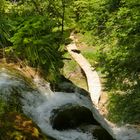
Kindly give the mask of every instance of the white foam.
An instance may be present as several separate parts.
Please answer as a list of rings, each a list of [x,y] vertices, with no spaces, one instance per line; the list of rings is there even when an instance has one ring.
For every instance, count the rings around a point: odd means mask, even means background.
[[[23,107],[26,114],[27,114],[33,117],[33,121],[34,119],[36,122],[43,131],[44,132],[49,135],[54,137],[58,139],[57,140],[94,140],[94,139],[91,133],[85,132],[80,132],[80,130],[72,130],[62,131],[54,130],[51,125],[50,122],[49,118],[51,117],[51,111],[63,105],[70,103],[77,104],[88,107],[91,107],[87,98],[81,95],[82,96],[76,96],[76,94],[72,93],[65,93],[59,92],[61,93],[56,93],[51,96],[48,96],[45,101],[44,99],[46,98],[40,98],[36,97],[33,95],[25,94],[24,98],[22,101],[24,105]],[[32,104],[28,101],[34,101],[34,104],[30,105]],[[37,100],[35,99],[37,98]]]
[[[113,130],[116,136],[116,139],[119,140],[140,140],[140,134],[136,129],[127,127],[128,126],[123,126],[121,127],[114,127]]]
[[[33,81],[35,81],[38,89],[41,93],[37,91],[25,91],[21,92],[21,93],[24,98],[20,99],[23,105],[23,111],[33,119],[38,125],[42,130],[46,134],[54,137],[58,140],[95,140],[95,139],[92,134],[88,131],[84,133],[85,132],[82,132],[78,129],[72,130],[68,130],[62,131],[54,130],[51,125],[49,119],[51,115],[52,110],[60,107],[69,103],[76,104],[82,106],[84,106],[90,109],[91,109],[94,114],[94,117],[104,126],[108,127],[107,130],[111,132],[115,137],[118,140],[140,140],[140,133],[136,130],[131,128],[127,126],[119,127],[108,125],[105,119],[100,115],[98,110],[94,108],[88,98],[82,95],[74,93],[66,93],[58,92],[54,94],[50,89],[48,84],[44,83],[44,81],[43,81],[38,78],[37,78]],[[18,86],[18,85],[22,86],[22,79],[21,81],[17,79],[10,75],[3,69],[4,70],[0,70],[0,86],[1,90],[4,89],[4,95],[6,95],[10,94],[9,88],[7,87],[14,86]]]

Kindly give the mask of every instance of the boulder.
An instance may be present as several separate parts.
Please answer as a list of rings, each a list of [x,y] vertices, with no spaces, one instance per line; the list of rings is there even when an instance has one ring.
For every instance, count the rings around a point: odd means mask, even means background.
[[[97,126],[98,122],[93,118],[92,112],[87,108],[83,106],[68,104],[66,105],[59,107],[61,108],[55,109],[52,111],[52,115],[50,119],[51,123],[53,128],[58,130],[62,130],[75,128],[81,125],[82,124],[96,124]]]

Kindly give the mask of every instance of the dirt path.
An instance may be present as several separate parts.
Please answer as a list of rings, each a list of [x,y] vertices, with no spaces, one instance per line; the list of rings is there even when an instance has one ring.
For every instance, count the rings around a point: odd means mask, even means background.
[[[101,95],[101,85],[99,77],[97,73],[94,69],[89,63],[83,56],[77,48],[76,44],[75,44],[73,40],[73,43],[69,44],[67,47],[67,49],[69,53],[76,62],[78,63],[85,73],[87,81],[88,86],[88,90],[90,94],[92,101],[96,106],[98,106],[98,102]],[[71,38],[74,40],[72,37]]]

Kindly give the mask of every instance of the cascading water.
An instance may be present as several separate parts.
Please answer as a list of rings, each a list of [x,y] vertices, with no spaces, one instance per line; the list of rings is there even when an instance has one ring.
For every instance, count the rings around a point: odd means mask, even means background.
[[[82,105],[83,98],[82,101],[78,96],[77,98],[74,94],[70,94],[65,96],[64,93],[58,93],[60,94],[55,93],[57,94],[51,96],[51,97],[45,99],[45,97],[42,99],[37,99],[41,101],[34,103],[34,104],[32,107],[30,104],[27,100],[25,100],[23,101],[24,107],[23,106],[25,113],[26,113],[32,117],[37,123],[39,126],[45,133],[50,135],[58,139],[59,140],[83,140],[87,139],[88,140],[92,140],[94,139],[92,135],[89,133],[83,133],[77,130],[73,130],[61,131],[55,130],[53,129],[49,119],[51,116],[51,112],[53,109],[57,109],[59,107],[68,103],[78,104],[77,103],[77,102]],[[32,100],[30,101],[36,100],[34,96],[30,96],[30,97],[27,95],[28,100]],[[26,99],[26,97],[24,98]]]
[[[41,85],[42,85],[40,79],[36,78],[35,81],[40,91],[43,91],[42,96],[38,95],[40,94],[34,94],[34,93],[29,95],[27,94],[24,95],[24,99],[22,100],[23,106],[25,113],[32,117],[39,126],[43,131],[45,133],[51,136],[52,136],[58,140],[83,140],[87,139],[88,140],[92,140],[96,139],[92,134],[87,131],[88,132],[83,132],[77,129],[77,130],[72,129],[70,130],[59,131],[52,128],[50,121],[49,117],[50,118],[52,114],[51,115],[52,110],[56,109],[62,106],[70,103],[74,105],[75,104],[80,106],[84,106],[88,108],[92,107],[88,99],[88,98],[85,97],[81,95],[77,95],[73,93],[63,93],[61,92],[53,93],[47,89],[46,91],[43,84],[43,88]],[[46,93],[47,90],[47,95]]]
[[[4,68],[0,69],[0,97],[7,101],[9,101],[9,99],[13,100],[15,105],[21,104],[21,110],[35,122],[36,122],[43,132],[50,136],[51,136],[57,140],[94,140],[98,139],[97,137],[93,136],[93,132],[96,127],[94,124],[78,126],[74,128],[63,130],[58,130],[53,128],[52,126],[51,119],[50,119],[54,114],[53,110],[56,110],[68,104],[87,108],[96,114],[94,115],[97,116],[99,122],[104,121],[95,110],[93,111],[93,107],[91,102],[88,97],[86,97],[80,94],[72,93],[66,93],[60,92],[54,93],[48,88],[48,84],[36,77],[34,80],[35,83],[37,88],[31,86],[28,82],[14,74],[13,74],[8,70]],[[132,134],[131,132],[135,133],[135,135],[136,136],[131,137],[131,140],[139,140],[140,136],[140,135],[136,133],[134,132],[136,131],[127,130],[123,128],[115,128],[113,129],[116,139],[121,140],[130,140],[130,135],[127,133]],[[11,98],[14,89],[16,92],[14,96],[14,98]],[[15,96],[19,98],[15,101]],[[102,140],[106,140],[104,139],[99,139]],[[108,140],[110,139],[105,139]]]

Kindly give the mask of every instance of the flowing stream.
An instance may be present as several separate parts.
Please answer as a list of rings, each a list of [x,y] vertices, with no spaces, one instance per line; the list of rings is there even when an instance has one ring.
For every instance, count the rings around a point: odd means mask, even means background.
[[[21,104],[22,111],[34,121],[41,129],[44,133],[50,136],[51,136],[57,140],[93,140],[100,139],[93,135],[94,128],[98,127],[97,126],[92,124],[87,124],[73,128],[64,130],[59,130],[55,129],[52,127],[52,123],[50,119],[54,114],[53,110],[56,110],[68,104],[76,106],[81,106],[86,108],[92,111],[93,107],[91,102],[88,97],[84,96],[80,94],[72,93],[68,93],[58,92],[54,93],[49,89],[49,85],[37,77],[34,79],[35,87],[23,78],[17,76],[17,75],[13,74],[8,70],[4,68],[0,68],[0,97],[7,101],[10,99],[15,101],[15,105]],[[115,131],[118,136],[119,140],[129,140],[128,137],[124,137],[124,139],[123,139],[123,135],[120,135],[120,129],[116,129]],[[16,97],[18,97],[17,101],[11,97],[13,93],[13,90],[16,90]],[[139,135],[136,137],[135,138],[139,138]],[[130,139],[133,140],[138,140],[136,139]],[[119,138],[119,134],[120,136],[122,138]],[[106,140],[110,140],[108,139],[106,138]]]

